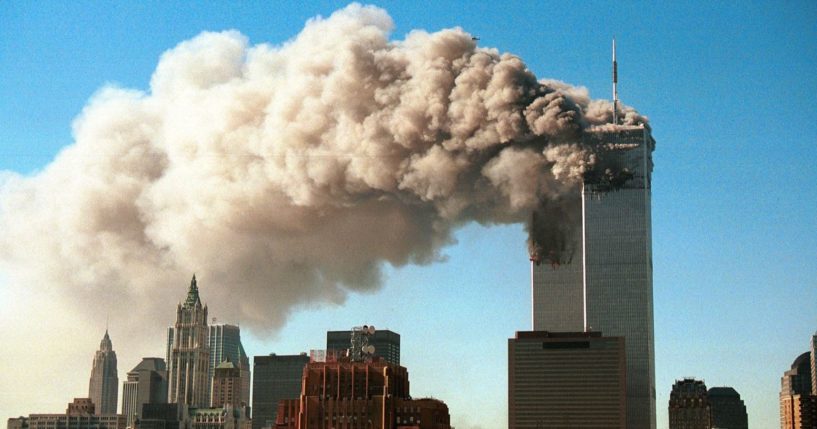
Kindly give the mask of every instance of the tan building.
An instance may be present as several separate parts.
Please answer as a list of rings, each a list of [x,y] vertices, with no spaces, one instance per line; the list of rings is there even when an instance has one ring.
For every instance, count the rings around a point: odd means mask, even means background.
[[[214,371],[213,380],[212,407],[223,407],[228,405],[237,408],[247,404],[242,402],[242,373],[241,369],[235,366],[230,360],[226,360],[217,366]]]
[[[626,377],[625,346],[623,337],[603,337],[600,332],[577,333],[553,333],[545,331],[518,332],[508,343],[508,407],[509,429],[562,428],[560,429],[599,427],[610,428],[626,428]]]
[[[805,352],[796,358],[789,370],[785,372],[781,380],[780,405],[780,411],[781,429],[809,429],[817,427],[817,396],[813,395],[812,376],[811,352]]]
[[[168,402],[203,408],[210,405],[209,379],[208,381],[210,358],[208,342],[207,307],[202,305],[195,275],[192,279],[186,300],[178,305],[175,326],[168,329],[168,357],[167,361],[168,375]]]
[[[280,401],[278,410],[275,429],[450,429],[450,418],[447,406],[441,401],[434,399],[410,399],[408,373],[405,367],[390,363],[381,358],[375,358],[370,361],[354,362],[345,357],[333,362],[309,362],[303,371],[301,398]]]
[[[65,414],[31,414],[28,418],[28,429],[126,429],[126,424],[125,416],[112,414],[106,415],[95,415],[95,406],[89,398],[77,398],[71,403],[69,403]]]

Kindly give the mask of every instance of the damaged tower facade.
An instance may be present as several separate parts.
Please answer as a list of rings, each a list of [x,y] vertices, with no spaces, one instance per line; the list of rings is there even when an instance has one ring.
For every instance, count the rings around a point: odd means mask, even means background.
[[[585,131],[583,139],[585,144],[598,150],[600,163],[575,189],[568,205],[573,224],[556,251],[532,256],[532,322],[534,331],[567,332],[601,331],[606,336],[624,337],[626,353],[627,428],[652,428],[656,427],[651,232],[651,190],[652,154],[655,144],[648,125],[634,126],[611,124]]]

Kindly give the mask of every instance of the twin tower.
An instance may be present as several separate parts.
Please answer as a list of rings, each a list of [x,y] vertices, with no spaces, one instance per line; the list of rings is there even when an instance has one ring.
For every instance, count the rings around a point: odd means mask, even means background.
[[[630,429],[652,429],[656,428],[651,227],[651,190],[652,154],[655,144],[647,125],[634,126],[611,124],[584,134],[584,143],[602,148],[611,163],[627,173],[627,179],[618,183],[587,178],[576,187],[568,209],[573,223],[565,247],[571,250],[571,257],[554,264],[531,262],[533,332],[519,332],[509,343],[509,429],[528,427],[626,427]]]

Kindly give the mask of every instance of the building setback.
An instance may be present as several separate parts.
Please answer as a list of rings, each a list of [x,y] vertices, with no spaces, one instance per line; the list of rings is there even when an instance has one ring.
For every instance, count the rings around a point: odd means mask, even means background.
[[[95,352],[89,385],[89,397],[94,404],[97,415],[103,415],[116,414],[118,397],[118,385],[117,362],[116,354],[112,348],[112,344],[107,329],[101,342],[99,350]]]
[[[627,369],[627,426],[636,429],[655,428],[655,389],[651,225],[651,190],[652,154],[655,144],[648,126],[620,126],[585,132],[582,140],[589,146],[610,148],[604,154],[606,161],[623,169],[620,176],[589,176],[560,202],[564,210],[558,215],[573,220],[561,233],[561,242],[551,249],[538,249],[539,254],[532,254],[533,331],[569,332],[600,331],[611,337],[625,337]]]
[[[447,406],[441,401],[429,398],[421,399],[410,399],[408,373],[404,367],[376,358],[372,361],[352,362],[347,356],[333,362],[310,362],[303,370],[302,390],[299,398],[280,401],[275,428],[282,429],[340,428],[349,429],[450,429],[450,419]]]
[[[712,427],[720,429],[748,429],[748,417],[744,401],[740,398],[740,394],[732,387],[713,387],[708,390],[708,397],[711,409]]]
[[[149,357],[141,359],[143,360],[127,374],[127,380],[123,384],[122,413],[125,417],[127,426],[131,427],[141,415],[143,405],[149,403],[166,403],[168,390],[167,383],[167,374],[165,362],[162,358]]]
[[[564,429],[597,427],[612,428],[624,428],[626,423],[626,372],[624,339],[620,337],[604,337],[599,333],[551,333],[542,331],[516,332],[516,337],[508,340],[508,429],[560,428]]]
[[[186,300],[177,306],[177,314],[175,326],[169,329],[168,342],[168,402],[195,407],[209,407],[210,397],[208,380],[210,357],[208,343],[207,306],[202,306],[196,280],[195,274],[192,279]]]
[[[398,365],[400,364],[400,334],[386,329],[382,330],[375,330],[373,335],[368,336],[368,344],[374,346],[375,349],[373,355],[375,357],[380,357],[391,363]],[[327,331],[327,351],[335,350],[344,351],[350,348],[352,334],[350,330],[345,330],[341,331]]]
[[[278,409],[279,400],[298,398],[301,391],[301,384],[304,366],[309,362],[309,357],[305,352],[298,355],[281,355],[271,354],[267,356],[255,356],[253,372],[252,421],[252,429],[268,428],[274,426]]]
[[[711,411],[707,389],[703,381],[692,379],[694,378],[686,378],[676,381],[672,388],[669,403],[669,429],[710,429],[712,426]]]

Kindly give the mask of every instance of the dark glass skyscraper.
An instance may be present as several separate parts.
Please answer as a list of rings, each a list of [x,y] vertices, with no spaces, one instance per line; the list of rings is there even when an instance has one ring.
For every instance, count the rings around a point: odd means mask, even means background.
[[[573,225],[565,232],[562,256],[552,263],[545,258],[540,264],[532,264],[533,329],[537,331],[568,332],[601,331],[606,335],[625,338],[627,369],[627,427],[637,429],[655,428],[655,383],[651,231],[651,190],[652,154],[655,144],[648,126],[611,126],[584,132],[585,144],[605,149],[606,162],[627,173],[627,179],[619,182],[601,177],[589,177],[575,189],[574,194],[565,197],[566,210],[572,214]]]
[[[112,348],[112,344],[107,329],[101,342],[99,350],[95,353],[89,386],[89,396],[95,407],[95,415],[105,415],[116,414],[118,397],[118,385],[117,362],[116,354]]]
[[[374,346],[375,349],[373,355],[375,357],[381,357],[388,362],[396,365],[400,365],[400,334],[389,330],[375,330],[373,335],[368,336],[368,344]],[[327,350],[345,350],[350,348],[352,335],[350,330],[345,330],[341,331],[327,331]]]
[[[748,429],[748,417],[745,405],[738,392],[733,387],[713,387],[708,390],[708,397],[711,408],[712,427],[720,429]]]
[[[214,393],[212,385],[216,368],[227,359],[239,370],[241,375],[240,386],[241,392],[239,402],[249,405],[250,397],[250,367],[249,360],[241,343],[240,330],[238,326],[226,324],[215,324],[209,326],[208,341],[210,352],[210,366],[208,380],[208,390],[213,395]],[[212,406],[221,406],[213,402]]]
[[[309,361],[309,356],[305,353],[298,355],[281,355],[255,356],[253,372],[252,423],[252,429],[267,428],[275,424],[279,402],[284,399],[293,399],[298,398],[301,392],[301,385],[304,367]]]

